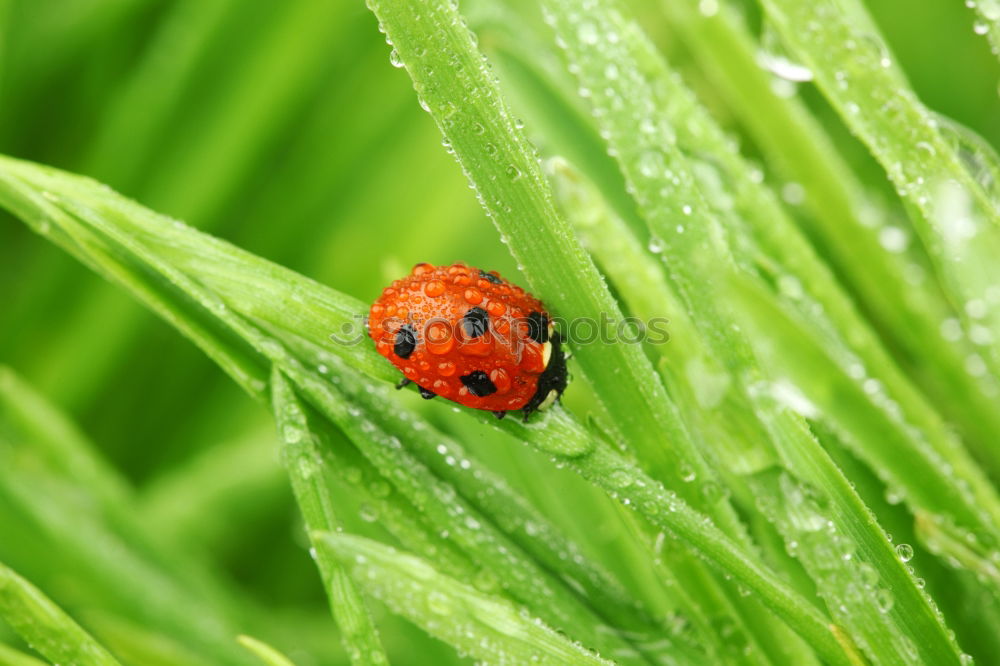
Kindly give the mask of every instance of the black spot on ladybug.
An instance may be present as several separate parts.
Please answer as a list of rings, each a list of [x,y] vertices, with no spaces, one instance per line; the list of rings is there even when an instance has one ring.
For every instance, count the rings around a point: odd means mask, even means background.
[[[397,356],[404,359],[408,358],[414,350],[416,345],[416,331],[412,325],[407,324],[403,326],[397,331],[394,344],[394,351]]]
[[[489,325],[488,313],[483,309],[479,307],[474,307],[466,312],[462,319],[462,325],[465,332],[470,338],[476,338],[485,334]]]
[[[469,392],[478,397],[484,397],[492,394],[496,392],[497,388],[484,371],[478,370],[460,377],[461,382],[468,388]]]
[[[549,336],[548,331],[548,327],[549,323],[546,315],[533,310],[528,316],[528,334],[531,339],[539,343],[543,344],[548,341]]]
[[[539,409],[549,397],[551,392],[555,391],[555,399],[558,400],[567,385],[568,377],[564,353],[561,349],[561,337],[556,333],[551,339],[552,349],[548,364],[543,372],[539,377],[535,393],[522,409],[525,421],[527,421],[530,414]]]
[[[480,270],[479,273],[480,277],[494,284],[501,284],[502,280],[497,276],[482,270]]]
[[[437,394],[423,387],[418,385],[418,389],[420,394],[422,398],[426,399],[430,399],[435,398]]]

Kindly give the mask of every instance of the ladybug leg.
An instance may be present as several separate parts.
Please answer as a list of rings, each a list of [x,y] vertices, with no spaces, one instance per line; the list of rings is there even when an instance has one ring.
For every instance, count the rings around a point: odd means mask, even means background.
[[[500,411],[493,411],[493,413],[496,417],[499,420],[504,418],[506,414],[506,411],[502,410],[498,410]]]
[[[431,399],[438,395],[431,391],[420,386],[417,387],[422,398],[427,399]]]
[[[398,390],[403,388],[413,382],[408,378],[404,377],[396,384],[395,388]]]

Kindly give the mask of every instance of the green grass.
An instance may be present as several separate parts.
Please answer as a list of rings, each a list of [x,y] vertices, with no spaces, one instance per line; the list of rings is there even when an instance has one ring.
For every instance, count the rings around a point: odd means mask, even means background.
[[[438,0],[254,3],[140,0],[0,1],[0,164],[0,288],[0,662],[14,664],[429,664],[448,663],[989,664],[1000,651],[1000,224],[1000,106],[996,3],[799,1]],[[330,334],[354,331],[377,290],[419,261],[457,261],[499,270],[532,290],[563,321],[667,318],[669,342],[569,342],[571,383],[560,405],[524,423],[391,389],[399,374],[369,343],[337,345]],[[925,43],[935,43],[943,69],[919,57]]]

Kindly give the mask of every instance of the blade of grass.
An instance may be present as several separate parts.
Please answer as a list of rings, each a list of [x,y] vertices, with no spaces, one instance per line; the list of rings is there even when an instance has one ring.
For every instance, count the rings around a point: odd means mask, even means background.
[[[499,663],[606,664],[610,663],[589,652],[539,621],[518,611],[513,605],[490,597],[437,571],[426,561],[396,551],[376,542],[344,534],[324,533],[317,535],[321,547],[347,567],[370,593],[430,633],[450,643],[463,652],[485,661]]]
[[[47,658],[56,663],[69,663],[84,666],[116,666],[120,663],[100,644],[68,615],[34,586],[4,565],[0,563],[0,614],[10,627],[16,630],[27,643]]]
[[[46,666],[46,662],[40,660],[34,657],[13,648],[3,643],[0,643],[0,662],[8,666]]]
[[[237,642],[257,657],[263,663],[267,666],[295,666],[293,662],[273,647],[251,636],[242,635],[237,638]]]
[[[205,663],[239,663],[231,647],[215,653],[212,646],[225,645],[224,637],[235,630],[236,618],[243,616],[243,599],[220,587],[181,550],[150,534],[141,517],[127,508],[133,504],[132,496],[96,456],[67,419],[9,371],[0,371],[0,458],[4,460],[0,477],[0,497],[6,522],[3,557],[33,577],[40,576],[48,553],[61,553],[60,575],[79,580],[68,591],[85,600],[101,598],[107,611],[142,619],[151,635],[155,631],[173,636],[207,654]],[[52,586],[65,581],[58,576],[38,581]],[[109,480],[102,493],[91,485],[102,480]],[[156,596],[158,603],[149,605],[150,595]]]
[[[337,529],[339,524],[334,511],[329,489],[319,461],[321,455],[305,412],[285,378],[276,368],[272,373],[270,384],[274,416],[282,442],[282,458],[290,476],[293,489],[309,534]],[[363,599],[343,569],[322,550],[317,550],[315,558],[326,587],[331,610],[340,630],[343,643],[352,664],[384,664],[389,662]]]
[[[125,191],[130,191],[136,178],[140,177],[146,165],[151,148],[162,132],[196,66],[197,61],[225,15],[232,10],[232,3],[227,0],[204,2],[195,1],[177,2],[150,42],[146,52],[129,79],[121,88],[105,115],[106,119],[89,148],[89,155],[84,158],[84,171]]]

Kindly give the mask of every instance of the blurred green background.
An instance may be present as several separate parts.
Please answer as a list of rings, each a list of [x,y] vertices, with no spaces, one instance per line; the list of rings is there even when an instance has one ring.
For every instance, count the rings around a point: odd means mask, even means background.
[[[427,114],[420,111],[406,74],[390,66],[387,48],[362,0],[0,0],[0,152],[92,176],[155,210],[166,213],[366,301],[386,282],[419,260],[440,263],[462,260],[516,277],[516,268],[479,206]],[[275,457],[270,414],[247,399],[207,358],[169,327],[5,213],[0,213],[0,363],[10,366],[71,417],[137,491],[141,510],[260,606],[315,623],[316,661],[337,660],[337,645],[314,569],[304,549],[290,492]],[[868,5],[923,102],[1000,146],[1000,66],[983,38],[971,39],[973,16],[958,0],[874,0]],[[0,515],[0,557],[73,609],[87,598],[80,588],[54,575],[60,554],[11,545],[30,533],[10,532]],[[724,122],[730,117],[651,1],[632,3],[647,29]],[[807,85],[801,92],[838,139],[845,155],[869,176],[872,189],[885,189],[884,177]],[[493,434],[467,432],[471,444],[531,490],[536,474],[529,451],[490,450]],[[402,622],[381,618],[392,656],[405,655],[407,640],[420,641],[424,664],[435,648]],[[535,487],[538,501],[558,516],[557,500]],[[613,524],[616,513],[596,498],[606,521]],[[467,1],[471,16],[490,3]],[[517,110],[532,130],[531,110]],[[480,38],[489,53],[488,28]],[[601,541],[602,529],[586,538]]]

